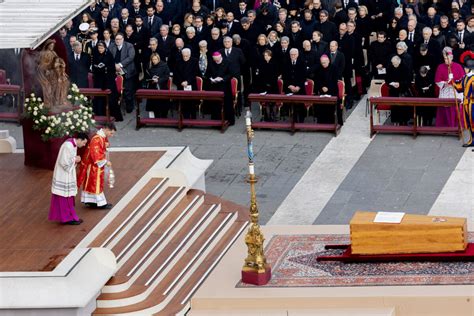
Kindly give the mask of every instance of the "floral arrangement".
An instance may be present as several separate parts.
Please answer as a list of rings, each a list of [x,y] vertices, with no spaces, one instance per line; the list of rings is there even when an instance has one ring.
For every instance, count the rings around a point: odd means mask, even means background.
[[[42,131],[42,140],[46,141],[52,138],[61,138],[67,136],[72,136],[79,132],[89,132],[91,128],[95,126],[95,121],[93,118],[92,106],[90,100],[79,92],[77,85],[73,84],[70,89],[67,98],[73,106],[73,110],[62,112],[57,114],[51,115],[40,97],[36,97],[35,93],[31,93],[29,98],[25,98],[25,111],[24,116],[33,121],[33,129]]]

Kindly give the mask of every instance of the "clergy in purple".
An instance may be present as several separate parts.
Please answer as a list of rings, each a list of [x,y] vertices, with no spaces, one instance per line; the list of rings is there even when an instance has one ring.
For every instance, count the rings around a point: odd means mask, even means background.
[[[75,197],[77,193],[76,168],[76,164],[80,161],[80,156],[77,155],[77,148],[83,147],[87,142],[88,138],[86,133],[79,133],[77,137],[68,139],[63,143],[59,151],[54,170],[51,191],[52,192],[51,203],[48,219],[52,221],[58,221],[63,224],[78,225],[82,222],[77,215],[75,209]]]

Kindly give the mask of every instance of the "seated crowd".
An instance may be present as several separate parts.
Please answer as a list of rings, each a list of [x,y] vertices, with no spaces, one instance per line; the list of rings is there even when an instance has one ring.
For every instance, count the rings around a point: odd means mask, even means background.
[[[338,96],[338,81],[344,82],[346,97],[344,107],[351,108],[354,101],[358,100],[373,79],[385,79],[390,96],[453,97],[454,92],[448,83],[450,74],[459,80],[464,73],[461,64],[465,55],[474,54],[474,9],[470,1],[410,0],[280,0],[129,0],[106,0],[96,2],[58,31],[70,54],[68,61],[71,81],[82,87],[88,87],[88,72],[92,73],[94,88],[111,88],[113,96],[110,102],[111,112],[117,121],[122,119],[114,77],[120,73],[124,79],[123,99],[127,113],[134,110],[134,94],[137,88],[192,90],[198,89],[196,77],[203,78],[203,90],[225,91],[225,118],[233,125],[235,118],[230,82],[232,77],[237,79],[239,95],[236,110],[249,106],[248,94],[254,92],[306,94],[307,80],[314,80],[314,94]],[[424,125],[441,124],[445,127],[456,122],[450,109],[426,110],[421,114]],[[171,105],[157,100],[148,100],[146,107],[152,117],[168,117]],[[392,122],[403,125],[409,124],[410,114],[405,109],[393,109]],[[315,110],[313,114],[319,123],[334,120],[332,113]],[[189,106],[183,116],[196,118],[197,107]],[[97,99],[94,104],[96,114],[104,114],[104,105]],[[275,119],[275,114],[269,106],[263,118],[270,121]],[[294,118],[302,121],[308,112],[300,111]],[[280,91],[278,81],[283,83]]]

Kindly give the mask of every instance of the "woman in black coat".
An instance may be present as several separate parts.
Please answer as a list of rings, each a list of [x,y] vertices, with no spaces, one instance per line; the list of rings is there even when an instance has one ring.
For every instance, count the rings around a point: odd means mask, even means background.
[[[170,74],[170,70],[167,64],[161,61],[159,54],[153,53],[150,57],[150,61],[144,77],[146,88],[149,89],[167,90],[169,86],[167,86]],[[164,100],[148,99],[146,105],[146,111],[153,112],[153,117],[165,118],[167,117],[170,106],[168,101]],[[150,118],[152,115],[150,112]]]
[[[256,66],[255,73],[256,76],[254,81],[255,85],[254,88],[255,92],[259,93],[278,94],[278,84],[279,68],[272,58],[273,55],[271,50],[268,49],[263,52],[263,58],[259,60]],[[275,104],[267,102],[263,108],[263,121],[275,121]]]
[[[118,103],[118,93],[115,82],[116,75],[114,59],[110,51],[108,51],[104,42],[101,41],[97,43],[97,48],[94,52],[92,58],[93,87],[98,88],[103,90],[110,89],[112,94],[109,97],[109,103],[110,115],[114,117],[116,121],[122,121],[123,119],[119,104]],[[105,99],[102,97],[94,97],[93,104],[94,115],[103,116],[106,114],[105,105]]]

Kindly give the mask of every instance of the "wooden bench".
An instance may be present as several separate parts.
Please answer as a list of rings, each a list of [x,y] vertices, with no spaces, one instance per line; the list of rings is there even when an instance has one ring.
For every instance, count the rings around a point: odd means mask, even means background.
[[[229,123],[224,116],[224,92],[218,91],[194,91],[172,90],[162,90],[140,89],[136,91],[135,97],[137,102],[136,121],[136,128],[137,130],[143,126],[151,125],[162,126],[177,126],[180,132],[184,126],[203,126],[208,127],[217,126],[221,126],[221,132],[225,131],[229,124]],[[182,107],[186,105],[181,101],[190,101],[188,100],[203,101],[218,101],[221,105],[221,120],[205,119],[183,119]],[[140,105],[142,99],[156,99],[174,101],[178,102],[178,118],[141,118]]]
[[[420,134],[426,134],[457,135],[461,138],[461,135],[459,127],[447,127],[425,126],[418,126],[417,121],[417,108],[422,107],[439,107],[456,106],[456,99],[428,98],[406,97],[369,97],[370,107],[370,138],[376,133],[398,133],[413,134],[413,138]],[[374,122],[374,111],[378,107],[382,107],[385,109],[396,106],[413,107],[413,126],[375,125]]]
[[[95,119],[97,123],[102,124],[106,122],[110,122],[115,120],[115,118],[111,118],[110,116],[109,97],[111,94],[111,90],[109,89],[101,90],[103,89],[93,88],[80,88],[79,90],[81,94],[90,98],[99,97],[104,97],[105,99],[106,114],[104,118],[104,116],[98,116],[94,115],[94,119]]]
[[[274,94],[249,94],[249,102],[266,102],[283,103],[290,106],[290,113],[292,113],[296,104],[304,104],[307,108],[315,105],[328,106],[334,107],[334,124],[306,123],[295,123],[291,114],[290,114],[288,122],[252,122],[252,128],[261,129],[273,129],[290,130],[293,134],[297,130],[322,131],[331,131],[337,136],[341,126],[337,123],[337,114],[338,98],[333,96],[329,97],[316,96],[312,95],[296,95]]]

